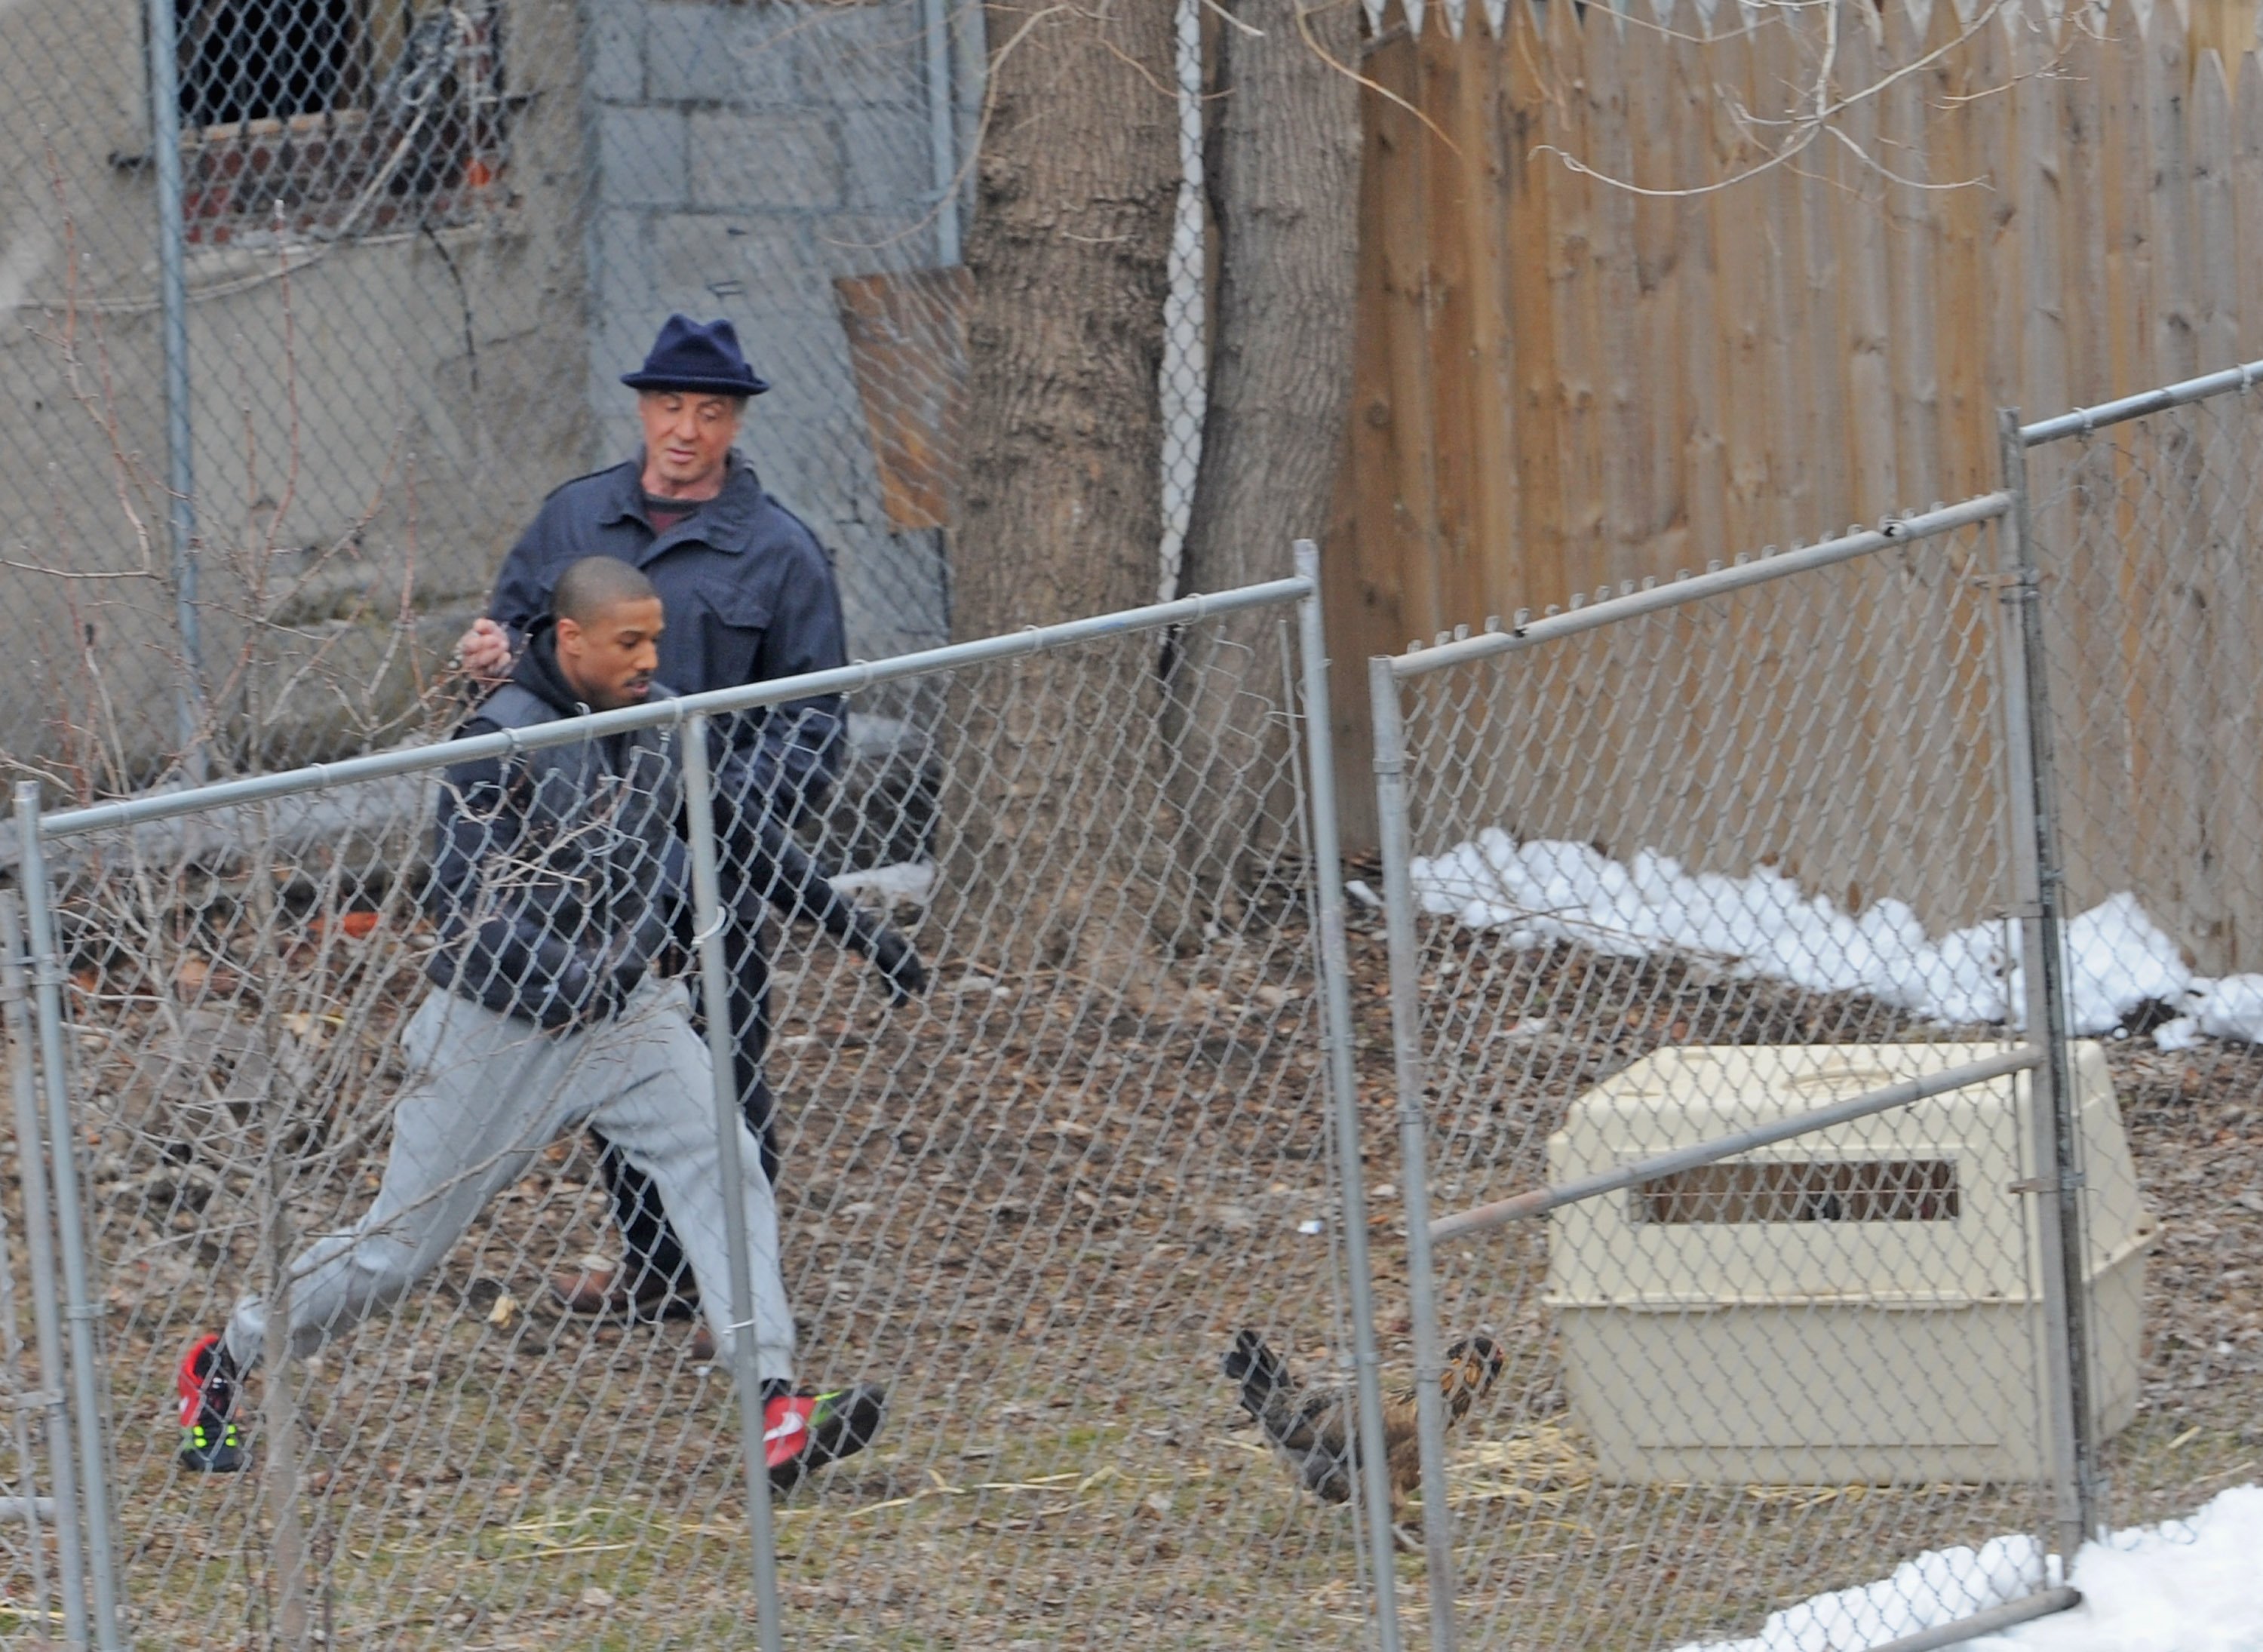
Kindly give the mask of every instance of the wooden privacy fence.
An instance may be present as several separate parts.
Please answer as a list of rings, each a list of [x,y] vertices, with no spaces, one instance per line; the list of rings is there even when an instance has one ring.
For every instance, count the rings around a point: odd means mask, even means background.
[[[2033,419],[2263,354],[2263,65],[2252,49],[2252,15],[2113,4],[2064,19],[2016,4],[1980,14],[1891,0],[1823,7],[1576,6],[1554,0],[1468,7],[1457,38],[1437,4],[1411,29],[1396,0],[1368,46],[1356,385],[1328,557],[1334,656],[1355,661],[1451,627],[1795,540],[2000,486],[1995,410],[2017,404]],[[2084,694],[2071,749],[2077,760],[2175,748],[2173,695],[2125,672],[2126,692]],[[1836,114],[1792,160],[1754,171],[1794,132],[1826,63]],[[1361,673],[1337,673],[1338,722],[1356,762],[1367,729]],[[2074,538],[2092,562],[2148,554],[2143,534],[2100,535],[2094,522]],[[2074,582],[2090,600],[2146,583],[2101,565]],[[2101,830],[2129,776],[2088,776]],[[2123,864],[2103,844],[2078,859],[2103,894]],[[1565,163],[1565,156],[1650,192],[1616,188]],[[2190,822],[2163,825],[2164,841],[2196,842]]]

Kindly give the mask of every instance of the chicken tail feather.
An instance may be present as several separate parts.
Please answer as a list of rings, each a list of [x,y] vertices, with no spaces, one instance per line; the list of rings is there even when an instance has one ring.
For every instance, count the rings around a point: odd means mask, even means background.
[[[1243,1329],[1223,1359],[1224,1375],[1240,1385],[1240,1402],[1245,1410],[1262,1422],[1266,1420],[1276,1395],[1283,1396],[1296,1389],[1295,1379],[1254,1330]]]

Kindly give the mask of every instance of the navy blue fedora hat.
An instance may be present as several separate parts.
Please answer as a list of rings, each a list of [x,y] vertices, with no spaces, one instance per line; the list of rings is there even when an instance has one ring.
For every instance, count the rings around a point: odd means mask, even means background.
[[[623,384],[641,390],[686,390],[752,396],[764,393],[771,387],[754,373],[743,357],[733,323],[724,318],[702,324],[682,314],[672,314],[663,325],[640,369],[621,376]]]

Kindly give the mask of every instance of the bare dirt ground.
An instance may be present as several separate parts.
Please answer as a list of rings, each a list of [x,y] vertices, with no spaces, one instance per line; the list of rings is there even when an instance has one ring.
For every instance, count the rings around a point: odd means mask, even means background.
[[[1362,1568],[1348,1514],[1296,1496],[1238,1416],[1217,1360],[1236,1328],[1259,1325],[1306,1371],[1336,1371],[1346,1351],[1312,977],[1301,924],[1279,906],[1187,967],[1181,1002],[1135,1011],[1111,984],[1046,972],[1006,978],[944,958],[936,993],[912,1011],[888,1010],[849,959],[799,938],[787,950],[773,1072],[792,1117],[781,1206],[809,1374],[882,1379],[893,1396],[883,1440],[781,1504],[778,1562],[793,1647],[1188,1647],[1361,1643]],[[688,1326],[601,1323],[555,1313],[543,1275],[612,1248],[586,1148],[562,1143],[492,1210],[429,1288],[325,1352],[300,1388],[312,1632],[337,1647],[597,1648],[752,1647],[745,1518],[728,1378],[690,1364]],[[2037,1498],[2024,1487],[1606,1487],[1565,1414],[1550,1330],[1521,1299],[1501,1302],[1511,1371],[1456,1436],[1453,1481],[1469,1643],[1496,1647],[1646,1647],[1753,1628],[1771,1606],[1879,1576],[1917,1550],[2030,1526]],[[148,1047],[147,961],[89,957],[74,998],[83,1073],[113,1109],[92,1150],[128,1591],[144,1644],[187,1648],[271,1645],[278,1604],[264,1479],[189,1477],[172,1464],[171,1361],[260,1276],[261,1177],[232,1150],[225,1105],[170,1134],[133,1067]],[[2183,1512],[2263,1467],[2263,1054],[2230,1046],[2165,1057],[2140,1035],[2108,1050],[2145,1193],[2165,1228],[2148,1281],[2144,1409],[2107,1456],[2118,1524]],[[1498,960],[1465,931],[1427,936],[1439,1015],[1485,1012],[1436,1123],[1442,1186],[1529,1181],[1568,1098],[1663,1042],[1832,1042],[1941,1036],[1874,1004],[1560,949]],[[366,1026],[293,1032],[327,1100],[319,1128],[284,1157],[283,1206],[300,1231],[329,1225],[365,1199],[393,1072],[380,1032],[414,992],[402,953],[338,949],[300,962],[370,1009]],[[1363,911],[1353,934],[1363,1132],[1387,1366],[1397,1379],[1410,1361],[1382,938]],[[223,1091],[244,1061],[286,1058],[221,1040],[196,1055],[207,1091]],[[248,993],[222,978],[198,1000],[224,1018],[250,1018]],[[1424,1563],[1404,1554],[1388,1562],[1419,1628]],[[19,1608],[32,1590],[20,1562],[4,1581]]]

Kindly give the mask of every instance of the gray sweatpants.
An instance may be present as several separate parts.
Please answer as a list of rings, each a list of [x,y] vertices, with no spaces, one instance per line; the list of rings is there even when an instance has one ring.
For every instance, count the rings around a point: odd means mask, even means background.
[[[688,996],[680,982],[646,982],[618,1018],[586,1030],[551,1034],[443,991],[430,992],[401,1032],[411,1079],[395,1104],[387,1166],[372,1206],[350,1231],[322,1236],[290,1264],[289,1325],[292,1355],[304,1359],[329,1338],[392,1304],[437,1266],[495,1194],[526,1173],[540,1151],[568,1132],[593,1124],[654,1183],[690,1262],[722,1359],[732,1351],[729,1262],[709,1053],[688,1021]],[[782,1280],[776,1209],[757,1145],[736,1112],[746,1226],[752,1253],[757,1373],[766,1380],[792,1378],[793,1325]],[[226,1349],[240,1371],[263,1354],[267,1314],[255,1296],[240,1303],[226,1331]]]

